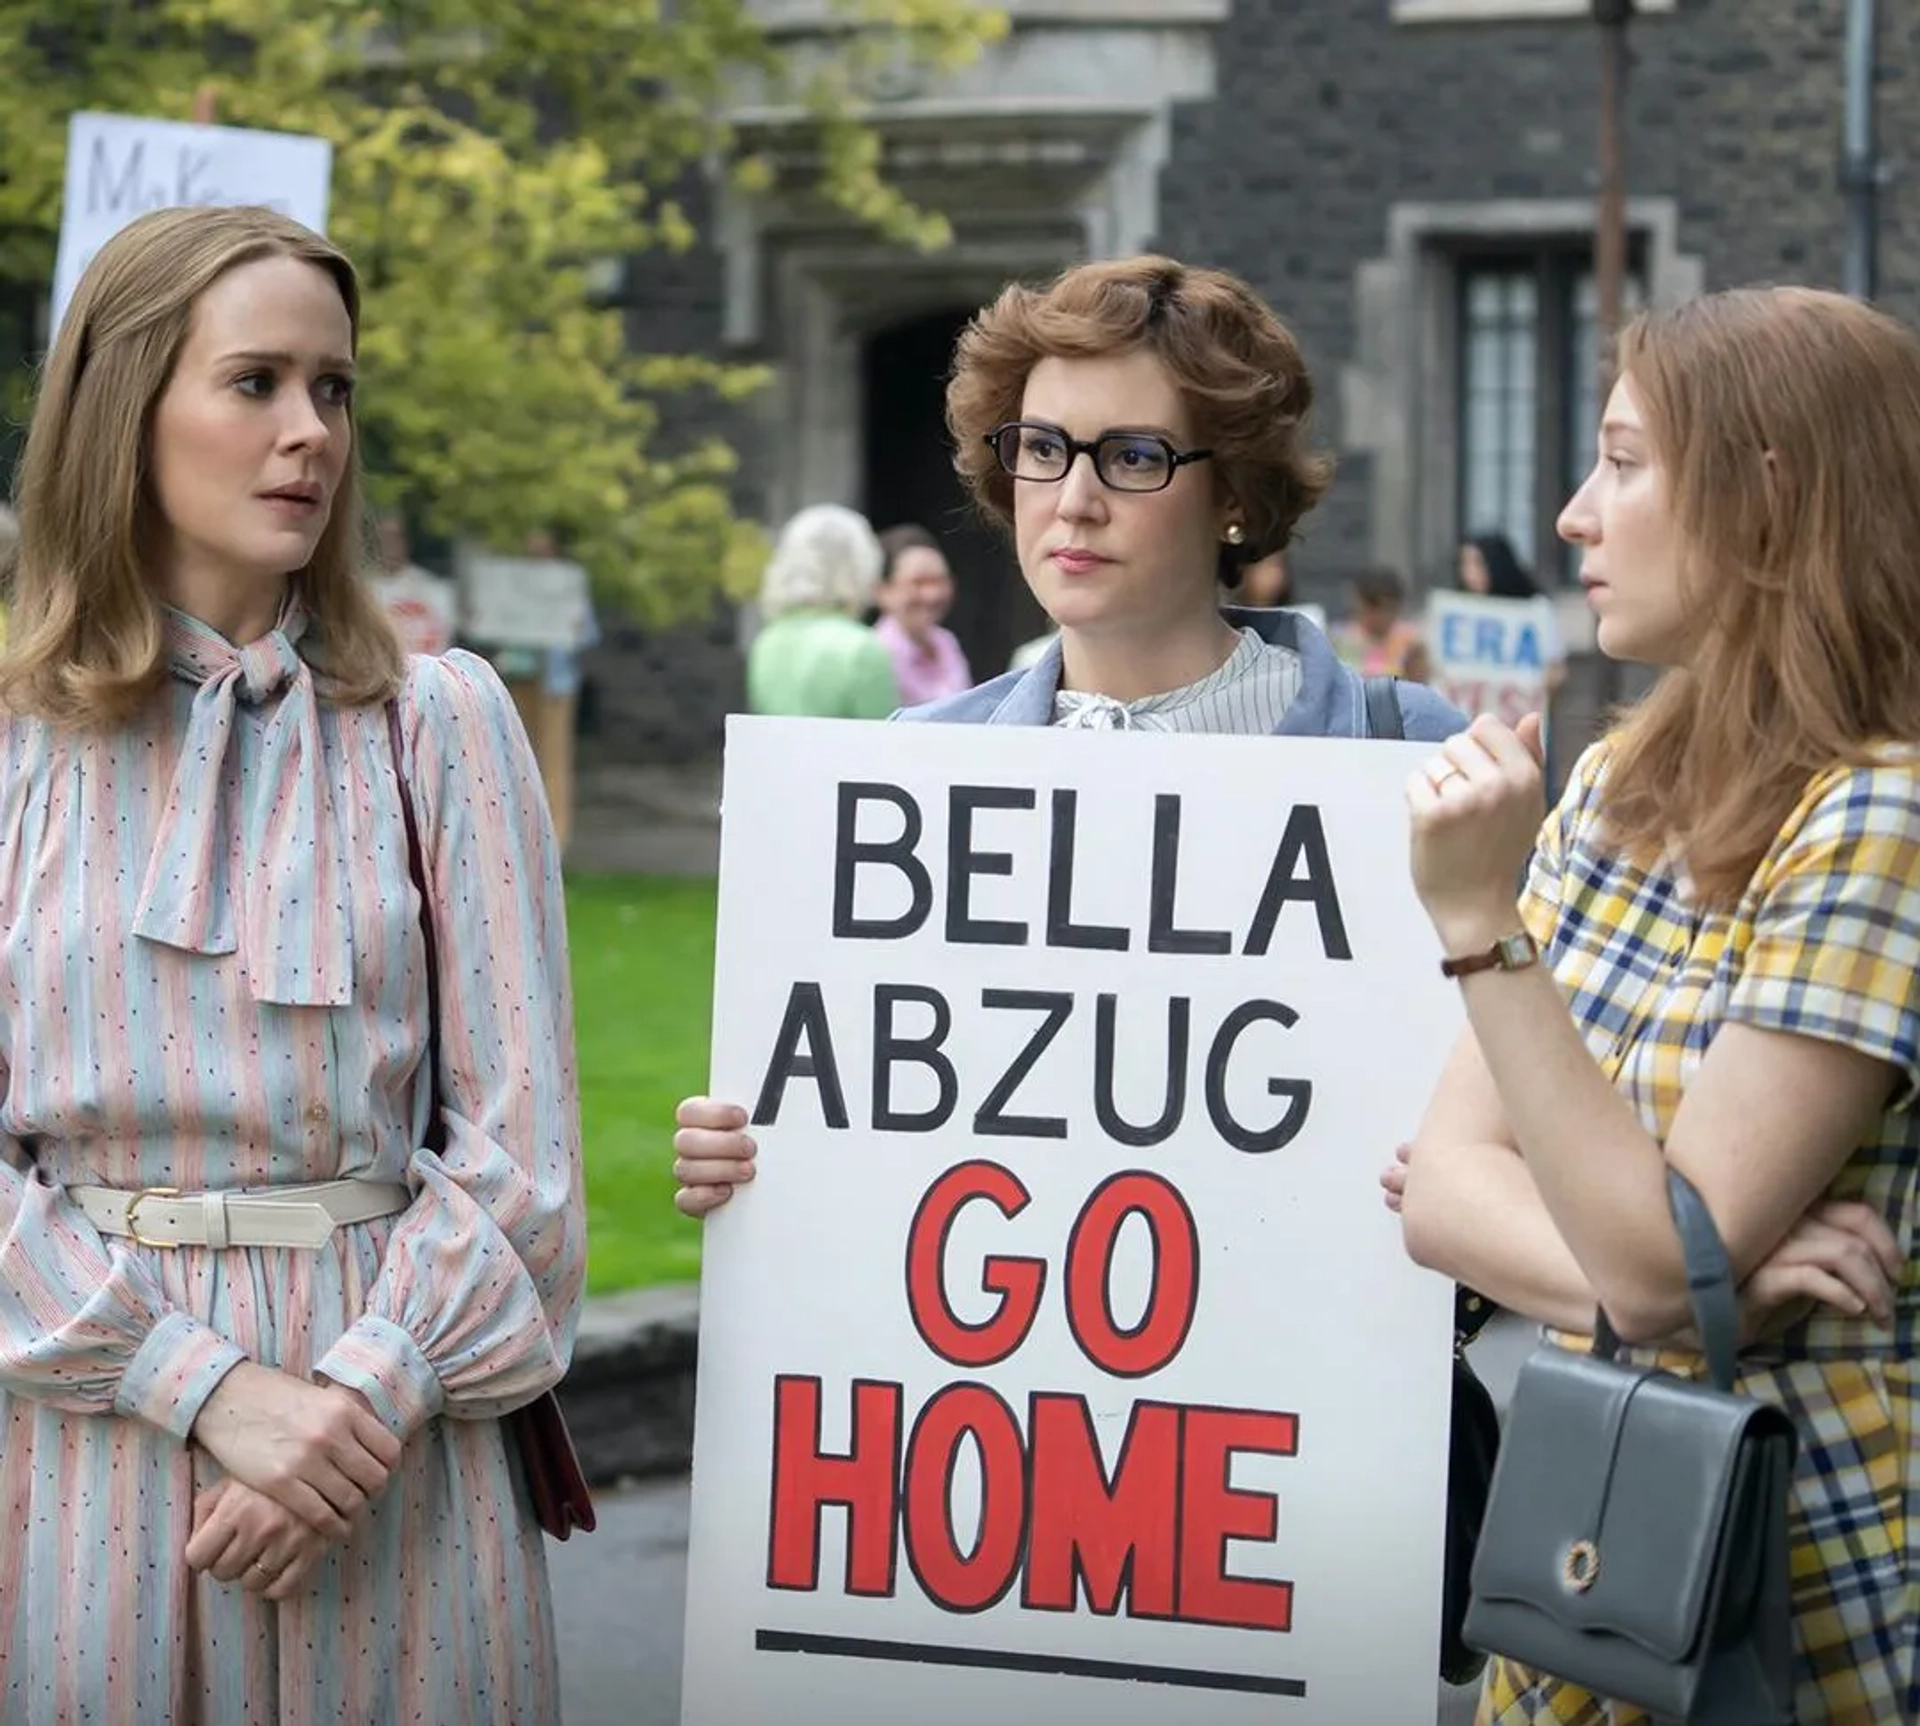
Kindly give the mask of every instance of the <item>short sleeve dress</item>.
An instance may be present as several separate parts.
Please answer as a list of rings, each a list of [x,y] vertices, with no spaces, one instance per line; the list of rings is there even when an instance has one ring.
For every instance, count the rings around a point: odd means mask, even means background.
[[[1834,1181],[1829,1196],[1863,1201],[1882,1213],[1909,1255],[1891,1331],[1823,1307],[1780,1339],[1743,1352],[1741,1388],[1788,1411],[1802,1446],[1790,1500],[1798,1726],[1896,1726],[1920,1721],[1920,1392],[1914,1361],[1920,1330],[1920,1279],[1913,1255],[1920,1213],[1920,1118],[1911,1106],[1920,1083],[1920,763],[1890,756],[1878,765],[1832,769],[1813,778],[1735,908],[1700,911],[1680,869],[1635,866],[1602,843],[1597,806],[1611,748],[1603,741],[1583,757],[1539,846],[1523,908],[1593,1054],[1657,1140],[1667,1136],[1688,1085],[1721,1026],[1735,1022],[1842,1044],[1881,1059],[1903,1076],[1892,1108]],[[1485,1677],[1478,1726],[1640,1726],[1645,1714],[1499,1659]],[[1638,1352],[1680,1370],[1701,1371],[1698,1357]]]
[[[385,710],[325,702],[301,653],[305,623],[297,610],[244,651],[177,612],[166,617],[171,676],[142,725],[90,735],[0,715],[0,1528],[0,1718],[14,1726],[552,1723],[560,1705],[542,1538],[497,1417],[558,1381],[570,1351],[584,1272],[584,1225],[562,886],[536,768],[506,692],[486,664],[465,653],[412,661],[398,705],[442,963],[444,1151],[425,1151],[427,1023],[423,943]],[[332,1548],[302,1594],[278,1606],[185,1566],[195,1498],[220,1472],[186,1437],[205,1398],[241,1357],[356,1387],[404,1442],[403,1459],[349,1543]],[[321,1250],[154,1248],[95,1230],[63,1192],[69,1185],[219,1189],[339,1178],[406,1183],[409,1209],[337,1231]]]

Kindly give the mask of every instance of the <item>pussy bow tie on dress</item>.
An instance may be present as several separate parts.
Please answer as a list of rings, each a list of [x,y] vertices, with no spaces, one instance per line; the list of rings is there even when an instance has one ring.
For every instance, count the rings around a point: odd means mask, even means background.
[[[300,603],[291,600],[276,629],[245,648],[236,648],[215,630],[169,607],[163,615],[171,674],[198,686],[134,920],[136,936],[188,951],[217,955],[241,951],[252,996],[261,1003],[340,1006],[351,998],[352,960],[347,873],[320,741],[319,709],[311,671],[296,649],[308,623]],[[255,706],[281,698],[264,722],[252,789],[243,788],[235,734],[239,703]],[[237,883],[225,807],[234,797],[242,797]]]

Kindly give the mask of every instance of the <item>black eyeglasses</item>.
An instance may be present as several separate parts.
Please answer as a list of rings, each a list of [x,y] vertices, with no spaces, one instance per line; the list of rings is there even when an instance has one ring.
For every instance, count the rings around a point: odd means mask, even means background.
[[[1153,433],[1118,431],[1104,433],[1090,442],[1070,438],[1061,428],[1042,422],[1010,422],[985,435],[984,442],[993,450],[1003,470],[1016,480],[1044,483],[1062,482],[1080,453],[1090,455],[1096,476],[1108,489],[1147,494],[1168,488],[1180,466],[1211,458],[1211,449],[1178,450],[1168,439]]]

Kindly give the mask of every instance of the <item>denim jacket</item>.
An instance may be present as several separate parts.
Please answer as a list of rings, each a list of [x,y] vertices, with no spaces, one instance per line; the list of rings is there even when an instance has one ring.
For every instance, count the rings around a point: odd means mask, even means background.
[[[1328,640],[1310,621],[1286,610],[1227,608],[1222,614],[1235,628],[1250,626],[1267,642],[1293,649],[1301,657],[1303,677],[1300,693],[1284,714],[1274,735],[1362,738],[1368,736],[1363,678],[1340,660]],[[896,719],[928,722],[1046,725],[1052,721],[1062,648],[1057,637],[1031,667],[1002,675],[958,695],[897,712]],[[1423,684],[1402,683],[1397,686],[1406,739],[1436,743],[1465,728],[1468,719]]]

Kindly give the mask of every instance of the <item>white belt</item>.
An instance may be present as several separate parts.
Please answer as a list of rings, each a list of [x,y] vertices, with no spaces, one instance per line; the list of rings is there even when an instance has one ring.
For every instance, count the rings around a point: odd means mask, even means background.
[[[66,1194],[98,1229],[153,1247],[282,1247],[316,1249],[324,1245],[337,1227],[397,1213],[411,1205],[411,1191],[405,1184],[343,1179],[319,1183],[181,1194],[174,1188],[154,1187],[133,1191],[93,1186],[68,1186]]]

